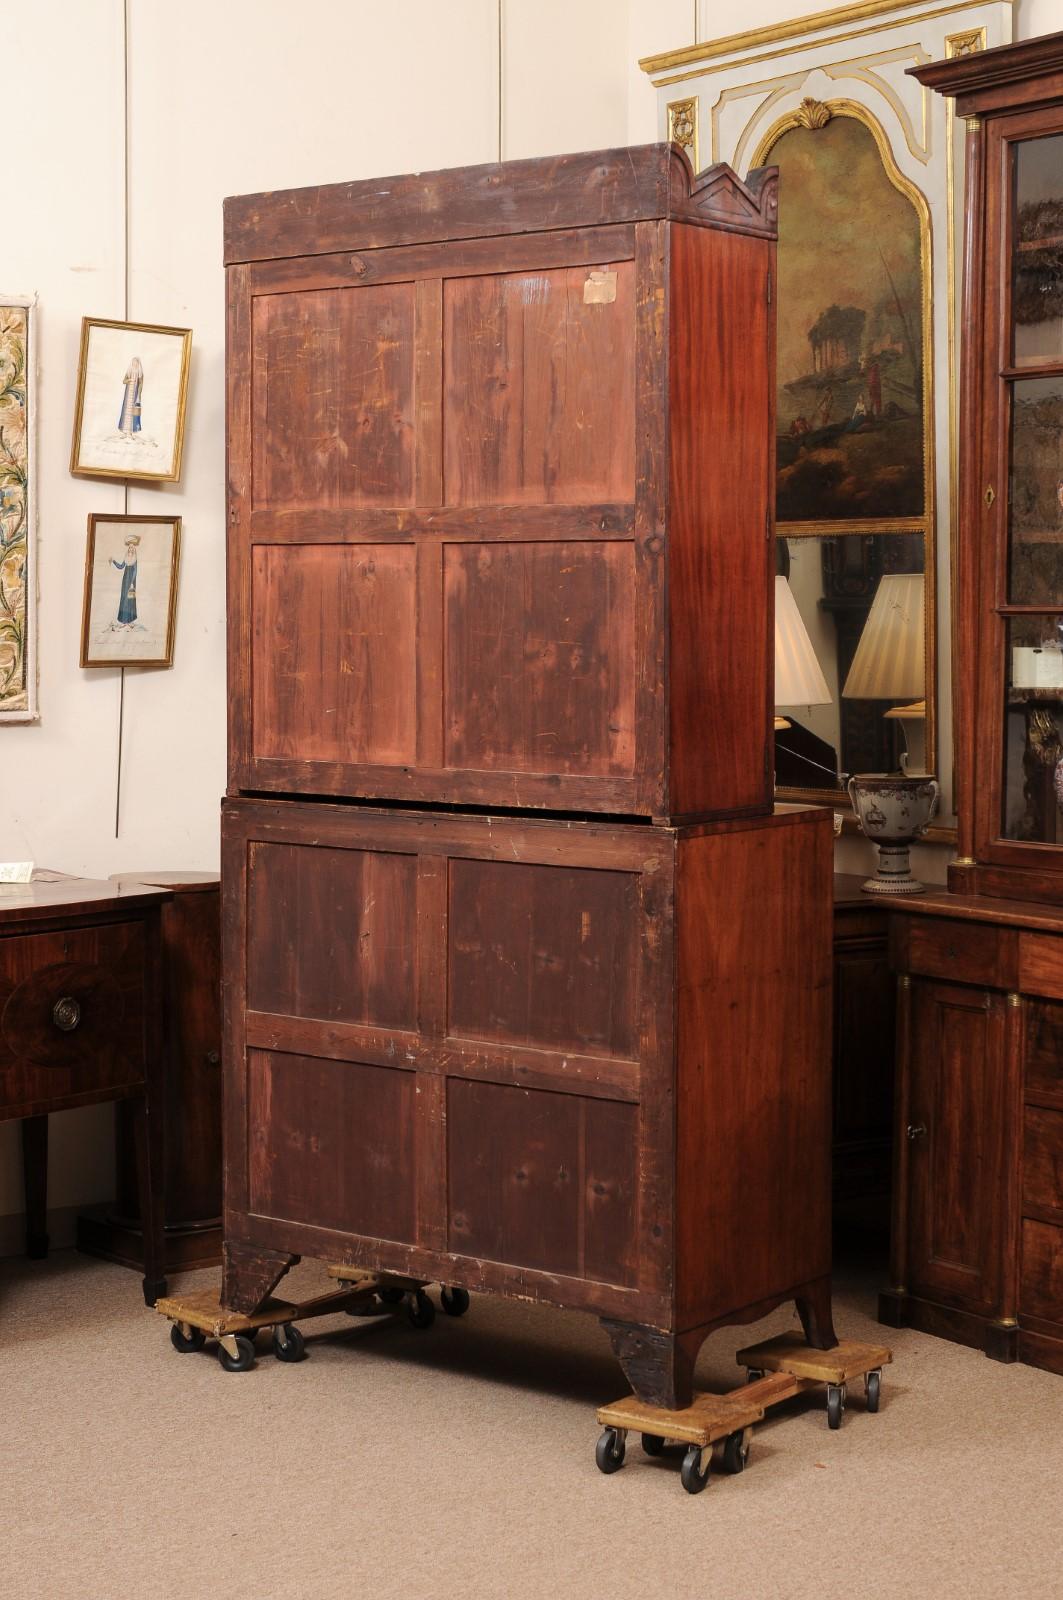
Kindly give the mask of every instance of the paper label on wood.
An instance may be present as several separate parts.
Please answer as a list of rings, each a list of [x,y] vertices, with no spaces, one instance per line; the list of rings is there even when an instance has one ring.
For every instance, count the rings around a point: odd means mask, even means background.
[[[615,302],[617,293],[617,275],[615,271],[607,270],[592,270],[584,284],[584,304],[610,304]]]

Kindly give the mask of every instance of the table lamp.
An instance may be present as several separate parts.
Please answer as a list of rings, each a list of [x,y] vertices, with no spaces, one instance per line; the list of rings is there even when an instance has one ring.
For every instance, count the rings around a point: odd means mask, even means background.
[[[899,720],[906,745],[898,773],[854,775],[847,786],[862,831],[878,848],[877,874],[862,885],[865,892],[897,895],[920,892],[924,886],[911,874],[910,844],[927,830],[937,807],[939,787],[935,779],[925,773],[925,586],[922,574],[888,574],[880,580],[842,692],[844,697],[868,700],[913,700],[908,704],[888,709],[882,715]]]
[[[775,684],[774,703],[776,707],[822,704],[830,704],[832,698],[789,584],[784,576],[777,575],[775,579]],[[776,715],[774,724],[777,729],[791,726],[787,718]]]

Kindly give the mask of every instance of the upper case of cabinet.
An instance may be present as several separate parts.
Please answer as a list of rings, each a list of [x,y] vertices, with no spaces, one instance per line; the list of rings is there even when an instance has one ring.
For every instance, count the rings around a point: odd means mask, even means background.
[[[677,146],[656,145],[227,200],[230,789],[681,817],[767,812],[771,804],[775,179],[770,170],[742,182],[725,166],[695,176]]]

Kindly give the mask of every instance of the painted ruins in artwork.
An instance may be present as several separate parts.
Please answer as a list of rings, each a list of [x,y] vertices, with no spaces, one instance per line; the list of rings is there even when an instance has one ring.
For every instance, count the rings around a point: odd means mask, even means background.
[[[876,521],[923,518],[926,509],[924,252],[922,222],[911,197],[892,179],[872,130],[852,115],[834,114],[812,126],[789,127],[773,145],[767,159],[780,167],[777,516],[780,523]]]

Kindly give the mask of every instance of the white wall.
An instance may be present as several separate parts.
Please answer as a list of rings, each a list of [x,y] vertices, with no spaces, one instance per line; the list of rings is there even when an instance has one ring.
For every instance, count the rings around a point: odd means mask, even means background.
[[[129,204],[125,209],[123,0],[35,0],[5,10],[5,60],[27,131],[16,152],[18,183],[4,235],[1,289],[40,294],[39,456],[40,724],[0,727],[0,860],[30,858],[71,872],[101,876],[124,868],[213,868],[217,862],[217,809],[224,782],[223,276],[221,266],[221,201],[227,194],[497,159],[654,139],[655,99],[638,57],[814,10],[808,0],[392,0],[315,0],[299,9],[282,0],[128,0]],[[128,490],[130,511],[178,511],[185,523],[174,670],[126,673],[120,826],[115,837],[120,675],[77,668],[87,513],[123,510],[124,487],[71,478],[67,472],[80,317],[125,315],[125,221],[129,223],[128,314],[133,319],[192,327],[194,344],[184,471],[180,485]],[[108,1107],[54,1117],[51,1203],[62,1208],[107,1197],[112,1183]],[[15,1127],[0,1125],[0,1220],[20,1210],[20,1168]],[[1063,25],[1060,0],[1019,0],[1020,37]],[[26,206],[24,226],[13,224],[16,202]]]

